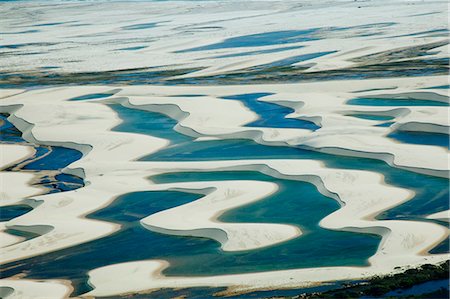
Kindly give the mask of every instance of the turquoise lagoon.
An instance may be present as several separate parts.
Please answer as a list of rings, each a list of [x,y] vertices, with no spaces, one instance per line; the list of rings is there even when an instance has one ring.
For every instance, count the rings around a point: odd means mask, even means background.
[[[172,265],[164,271],[164,275],[212,275],[325,266],[367,266],[367,260],[377,249],[381,237],[375,235],[326,230],[317,225],[320,220],[340,207],[336,201],[319,193],[314,185],[306,182],[275,178],[253,171],[187,172],[164,174],[150,178],[157,183],[222,180],[255,180],[275,182],[279,187],[278,192],[262,200],[227,212],[218,219],[224,222],[251,222],[292,224],[300,227],[305,235],[283,243],[257,250],[237,252],[223,252],[216,241],[200,238],[171,236],[152,232],[142,227],[138,220],[160,211],[196,200],[200,195],[182,192],[167,191],[163,192],[135,192],[120,196],[111,205],[88,216],[90,218],[118,223],[123,226],[120,231],[110,236],[66,249],[6,265],[1,272],[6,277],[27,271],[27,277],[40,279],[49,278],[69,278],[75,286],[74,294],[80,294],[89,290],[87,272],[95,268],[121,262],[149,259],[167,259]],[[378,215],[377,219],[408,219],[428,221],[425,216],[448,208],[448,180],[393,168],[381,161],[370,159],[334,156],[296,147],[276,147],[261,145],[249,140],[194,141],[191,137],[183,135],[174,130],[177,121],[158,113],[128,108],[117,104],[111,106],[123,121],[114,131],[139,133],[169,139],[171,144],[166,148],[140,160],[145,161],[197,161],[243,159],[313,159],[321,161],[329,168],[361,169],[383,173],[388,184],[411,189],[417,193],[412,200]],[[307,126],[312,130],[317,129],[313,124],[284,119],[273,114],[288,114],[291,110],[277,105],[255,101],[260,95],[248,97],[240,95],[230,98],[242,101],[263,118],[268,126],[278,127]],[[433,249],[433,253],[448,252],[448,241]],[[205,295],[218,289],[199,289],[191,292]],[[265,125],[256,121],[253,125]],[[423,182],[419,185],[411,182]]]

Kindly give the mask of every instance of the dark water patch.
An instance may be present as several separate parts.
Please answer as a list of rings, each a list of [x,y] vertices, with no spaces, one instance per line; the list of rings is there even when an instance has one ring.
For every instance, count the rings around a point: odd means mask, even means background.
[[[450,239],[448,238],[447,238],[438,245],[431,250],[428,252],[432,254],[449,253],[450,251]]]
[[[15,218],[25,214],[32,210],[31,206],[20,204],[18,205],[4,206],[0,207],[0,221],[8,221]]]
[[[7,228],[4,232],[11,235],[23,238],[25,239],[22,241],[27,241],[35,238],[40,236],[40,234],[24,230],[15,229],[11,228]],[[5,274],[1,271],[0,271],[0,279],[3,278],[7,277],[2,275]]]
[[[445,279],[448,284],[449,274],[449,261],[445,262],[437,265],[426,264],[413,269],[408,269],[401,273],[374,277],[368,280],[349,284],[340,289],[328,291],[321,293],[311,294],[305,298],[313,299],[334,298],[355,298],[364,299],[387,298],[416,298],[429,299],[433,298],[440,299],[448,298],[448,290],[441,288],[438,282],[428,284],[415,290],[420,294],[422,289],[428,289],[422,294],[401,296],[400,294],[392,296],[386,295],[391,291],[395,292],[401,289],[413,288],[427,282],[443,280]]]
[[[84,186],[84,180],[79,177],[68,174],[63,173],[54,175],[54,179],[45,179],[40,181],[35,185],[41,185],[45,187],[49,190],[48,193],[53,193],[69,191],[74,190],[80,188]]]
[[[123,226],[121,231],[105,238],[55,252],[46,254],[25,260],[4,265],[4,270],[0,271],[4,278],[19,273],[26,273],[27,277],[46,278],[64,278],[71,279],[76,289],[76,294],[81,294],[91,289],[87,284],[87,271],[101,266],[105,266],[120,261],[132,261],[154,257],[164,258],[167,253],[176,252],[182,253],[189,252],[197,248],[218,247],[216,242],[204,239],[195,239],[179,237],[172,237],[151,232],[141,226],[139,222],[140,219],[154,213],[195,200],[200,196],[187,193],[173,192],[139,192],[125,195],[118,198],[108,207],[92,214],[87,218],[99,219],[119,223]],[[33,263],[32,269],[28,266]]]
[[[129,47],[117,49],[119,51],[131,51],[140,50],[148,47],[146,46],[135,46],[133,47]]]
[[[398,88],[399,87],[384,87],[382,88],[375,88],[360,90],[354,91],[354,93],[359,93],[366,92],[377,91],[394,90]]]
[[[54,66],[44,66],[40,68],[43,69],[58,69],[62,67]]]
[[[347,169],[366,170],[380,173],[384,175],[387,184],[413,190],[416,194],[413,199],[380,215],[379,219],[423,220],[426,215],[449,209],[449,191],[448,180],[431,176],[411,172],[391,167],[382,161],[365,158],[339,156],[338,159],[335,155],[321,153],[295,147],[267,146],[249,140],[235,139],[233,140],[214,140],[178,143],[140,159],[142,161],[197,161],[220,160],[249,159],[311,159],[324,162],[327,167]],[[253,100],[262,94],[252,94]],[[145,134],[145,130],[137,132]],[[127,130],[127,126],[120,129]],[[239,95],[244,98],[248,95]],[[165,136],[171,136],[171,132]],[[143,114],[140,118],[146,117]],[[133,119],[129,118],[128,123]],[[384,123],[390,125],[393,123]]]
[[[447,134],[436,133],[424,132],[400,131],[391,132],[387,137],[391,138],[403,143],[416,144],[428,145],[439,146],[445,147],[450,150],[450,144],[449,135]]]
[[[313,131],[319,129],[320,127],[311,122],[299,119],[285,118],[286,115],[294,112],[294,109],[271,103],[260,101],[258,99],[265,96],[272,95],[269,93],[252,93],[250,94],[244,94],[224,97],[224,99],[238,100],[244,103],[251,110],[259,115],[259,119],[249,124],[245,125],[247,127],[261,127],[284,128],[297,128],[313,130]]]
[[[198,51],[213,50],[230,48],[249,47],[255,47],[275,45],[294,43],[316,40],[318,39],[311,36],[319,30],[317,27],[312,29],[302,30],[292,30],[278,31],[255,34],[240,36],[227,39],[222,42],[214,44],[203,46],[177,51],[174,53],[180,53]]]
[[[106,98],[111,96],[115,94],[116,92],[112,93],[97,93],[84,95],[72,98],[67,101],[78,101],[89,100],[93,99]]]
[[[158,23],[154,22],[150,23],[144,23],[131,25],[122,27],[122,30],[139,30],[152,28],[156,27]]]
[[[165,275],[204,275],[261,271],[322,265],[367,265],[366,258],[374,253],[378,245],[379,238],[375,236],[325,230],[319,227],[317,223],[327,214],[337,209],[339,205],[334,201],[321,195],[314,186],[308,183],[276,179],[255,172],[225,172],[223,173],[182,173],[160,176],[157,180],[178,181],[237,180],[246,179],[273,181],[281,186],[280,191],[259,202],[235,209],[222,215],[221,221],[288,223],[301,226],[305,234],[300,238],[274,246],[253,251],[235,252],[222,252],[217,242],[209,239],[163,235],[145,229],[139,224],[139,220],[151,214],[195,200],[199,195],[172,191],[136,192],[121,196],[109,206],[90,215],[89,218],[118,223],[122,224],[122,230],[110,236],[70,248],[32,258],[24,262],[9,263],[1,273],[6,277],[26,271],[28,278],[37,278],[41,279],[58,278],[69,279],[75,282],[76,295],[87,291],[91,288],[86,284],[86,274],[90,269],[121,262],[150,259],[168,259],[172,266],[165,271]],[[283,205],[288,208],[282,211],[273,207]],[[317,254],[323,257],[319,260],[313,258]],[[26,266],[30,263],[34,264],[32,268]],[[296,211],[289,214],[285,211]]]
[[[303,48],[305,46],[292,46],[288,47],[281,47],[273,49],[260,50],[256,51],[250,51],[223,55],[211,57],[214,58],[229,58],[233,57],[250,56],[262,54],[274,53],[279,52],[290,50]],[[204,58],[207,59],[211,59],[209,58]]]
[[[438,85],[440,86],[435,86],[427,88],[423,88],[426,89],[450,89],[450,85]]]
[[[12,35],[21,34],[36,33],[41,31],[39,30],[24,30],[26,31],[10,32],[0,32],[0,35]]]
[[[156,183],[236,180],[253,180],[273,182],[279,186],[279,191],[263,200],[226,212],[218,219],[224,222],[255,223],[281,223],[294,225],[300,227],[304,234],[298,238],[278,245],[256,250],[235,253],[233,258],[224,263],[213,259],[208,266],[197,265],[194,270],[194,263],[175,257],[175,264],[185,264],[187,269],[199,274],[203,271],[212,272],[216,274],[229,272],[232,268],[237,273],[241,271],[248,272],[272,269],[286,269],[343,264],[356,264],[365,265],[367,257],[374,253],[378,245],[379,238],[375,236],[349,233],[326,230],[318,226],[318,222],[324,217],[339,208],[339,204],[335,201],[326,197],[319,193],[315,186],[309,183],[274,178],[263,174],[246,171],[226,171],[222,172],[187,172],[164,174],[152,177]],[[350,249],[344,240],[351,240],[359,246]],[[313,252],[321,256],[320,261],[312,259]],[[175,275],[175,270],[169,268],[165,273]],[[337,262],[333,256],[340,255]],[[282,205],[284,209],[276,209],[276,207]],[[226,253],[225,259],[232,253]],[[228,269],[224,269],[223,264],[226,264]],[[276,261],[277,265],[270,265]],[[292,214],[288,211],[296,211]]]
[[[36,148],[37,152],[37,156],[41,155],[43,157],[23,166],[23,169],[30,170],[60,170],[66,167],[73,162],[77,161],[82,157],[82,153],[78,150],[62,147],[53,146],[48,148],[40,147]],[[51,152],[46,156],[41,153],[45,151]]]
[[[347,114],[346,116],[356,117],[357,118],[369,120],[383,121],[384,120],[391,120],[395,118],[391,116],[381,115],[363,114]]]
[[[387,122],[380,124],[374,126],[381,127],[388,127],[392,126],[395,122]]]
[[[0,113],[0,142],[5,143],[21,143],[25,142],[23,138],[22,137],[22,132],[21,132],[14,126],[7,119],[9,115],[8,114]]]
[[[401,99],[403,98],[391,98],[393,99],[387,98],[357,98],[349,100],[345,103],[349,105],[373,106],[442,106],[446,107],[450,106],[450,104],[448,103],[430,100],[424,100],[409,98]]]
[[[62,173],[61,170],[82,157],[82,153],[76,150],[68,148],[55,146],[44,146],[32,144],[26,141],[22,137],[22,132],[17,129],[7,118],[8,114],[0,114],[0,143],[23,144],[33,146],[35,151],[34,155],[15,165],[8,167],[5,171],[26,171],[35,173],[38,181],[35,185],[46,187],[48,193],[63,192],[77,189],[84,186],[84,182],[82,178],[70,174]]]
[[[46,27],[59,25],[67,23],[68,22],[55,22],[51,23],[44,23],[31,26],[33,27]]]
[[[149,135],[166,139],[174,144],[193,141],[193,138],[179,133],[172,129],[177,125],[177,121],[159,113],[128,108],[118,104],[112,104],[108,106],[111,107],[123,121],[120,125],[117,126],[112,130],[122,132],[131,132]]]
[[[447,290],[449,289],[449,282],[448,278],[443,280],[434,280],[419,284],[407,289],[398,289],[387,293],[383,296],[389,297],[410,296],[415,295],[419,295],[433,291],[438,289],[443,288]]]
[[[54,43],[36,42],[32,42],[34,43],[28,43],[14,44],[4,45],[0,45],[0,49],[20,49],[26,47],[46,47],[54,45]]]

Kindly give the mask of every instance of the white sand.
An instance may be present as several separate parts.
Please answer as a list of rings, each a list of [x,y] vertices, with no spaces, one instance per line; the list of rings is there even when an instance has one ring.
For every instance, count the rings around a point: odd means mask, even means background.
[[[119,103],[132,108],[163,113],[177,120],[176,130],[199,140],[245,138],[270,146],[298,146],[339,155],[364,157],[382,160],[395,167],[439,177],[449,177],[448,150],[437,146],[404,144],[387,137],[394,130],[448,133],[448,107],[428,106],[368,106],[346,105],[348,100],[358,97],[408,97],[449,103],[448,91],[432,87],[449,84],[447,76],[414,77],[318,82],[308,83],[217,86],[80,86],[48,88],[25,91],[14,89],[0,91],[0,112],[12,113],[11,120],[29,142],[73,148],[83,152],[83,158],[71,164],[63,171],[84,177],[86,187],[73,191],[37,196],[37,190],[27,186],[32,176],[24,173],[0,173],[5,186],[15,186],[2,195],[2,203],[11,204],[30,198],[40,202],[31,212],[2,224],[0,229],[13,228],[32,231],[42,236],[26,241],[6,236],[0,256],[3,264],[70,247],[106,236],[120,229],[117,224],[89,219],[85,216],[106,206],[119,196],[130,192],[172,190],[204,194],[201,198],[193,202],[151,215],[140,221],[148,229],[166,234],[207,237],[218,241],[224,251],[254,250],[301,237],[300,229],[290,225],[270,223],[222,223],[216,219],[226,211],[264,198],[278,189],[273,183],[253,181],[216,181],[166,184],[155,184],[147,177],[168,172],[241,170],[256,171],[275,177],[311,182],[322,193],[341,204],[341,208],[323,219],[319,225],[328,229],[370,233],[382,236],[382,242],[367,267],[327,267],[201,277],[166,277],[161,272],[169,263],[160,259],[110,265],[90,271],[90,283],[95,289],[86,295],[103,296],[163,288],[210,286],[224,286],[240,292],[265,288],[299,287],[327,281],[364,278],[398,271],[426,263],[437,263],[449,258],[448,254],[431,255],[426,252],[448,236],[448,228],[431,222],[395,220],[374,220],[375,215],[412,198],[411,191],[387,185],[380,174],[367,171],[331,169],[314,160],[242,160],[195,162],[136,162],[138,158],[157,152],[169,144],[168,140],[150,136],[110,131],[122,121],[104,103]],[[185,2],[137,2],[131,7],[124,2],[58,4],[42,7],[40,3],[6,3],[2,6],[4,31],[12,33],[36,27],[39,31],[2,35],[4,45],[31,43],[36,44],[17,48],[18,53],[0,61],[0,72],[21,71],[51,66],[62,72],[97,71],[138,67],[158,67],[162,69],[204,67],[199,71],[180,76],[184,78],[223,73],[277,61],[294,56],[329,51],[337,52],[297,64],[310,67],[308,72],[339,69],[359,65],[353,58],[391,50],[443,41],[443,36],[419,33],[439,29],[446,21],[446,1],[334,1],[322,0],[313,2],[305,1]],[[261,99],[295,109],[288,117],[309,120],[320,126],[320,130],[248,127],[258,116],[238,101],[218,99],[224,96],[259,92],[274,93]],[[283,30],[303,30],[320,27],[321,39],[268,46],[189,52],[178,51],[219,42],[231,37]],[[20,279],[1,280],[2,292],[13,292],[8,297],[34,296],[63,298],[71,287],[60,281],[39,282]],[[2,165],[9,165],[30,154],[30,149],[2,147]],[[393,127],[375,127],[383,122],[350,117],[352,113],[391,115],[396,123]],[[220,55],[279,48],[287,46],[302,46],[301,48],[265,54],[216,58]],[[77,96],[111,91],[118,92],[109,99],[72,102],[66,100]],[[150,15],[153,22],[162,22],[155,28],[127,31],[126,26],[148,23]],[[443,46],[428,53],[427,59],[448,57],[448,47]],[[116,49],[143,45],[148,48],[136,51],[125,51]],[[59,21],[74,21],[54,26],[31,26]],[[205,96],[193,98],[172,95],[200,94]],[[428,217],[442,220],[444,211]],[[385,55],[373,61],[388,61]],[[342,30],[328,30],[338,26]]]

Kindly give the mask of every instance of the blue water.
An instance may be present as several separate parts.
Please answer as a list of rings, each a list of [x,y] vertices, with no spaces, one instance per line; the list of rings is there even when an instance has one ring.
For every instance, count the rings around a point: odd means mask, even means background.
[[[379,120],[377,121],[390,120],[395,118],[391,116],[380,115],[362,114],[358,114],[354,113],[356,114],[349,114],[346,116],[350,116],[363,119],[372,120]]]
[[[130,132],[145,134],[170,140],[173,143],[178,143],[189,142],[193,140],[193,138],[187,136],[179,133],[172,129],[178,123],[174,120],[162,114],[153,112],[128,108],[118,104],[109,105],[118,115],[122,119],[123,123],[114,128],[115,131]]]
[[[95,93],[93,94],[88,94],[76,97],[69,99],[69,101],[78,101],[95,99],[106,98],[111,96],[115,94],[116,93]]]
[[[22,167],[22,169],[35,172],[37,176],[38,181],[35,185],[41,185],[47,188],[49,193],[60,192],[77,189],[84,186],[84,181],[80,178],[69,174],[61,173],[61,170],[82,157],[81,152],[73,149],[61,147],[43,146],[34,145],[27,142],[22,138],[22,133],[8,121],[6,114],[0,114],[0,142],[5,143],[18,143],[32,145],[37,153],[33,156],[24,160],[25,161],[35,160]],[[50,178],[48,172],[52,172],[53,178]],[[45,174],[41,172],[45,170]],[[11,170],[11,167],[6,170]]]
[[[251,110],[259,115],[259,119],[245,126],[250,127],[261,127],[284,128],[297,128],[313,130],[313,131],[319,129],[320,127],[311,122],[297,119],[285,118],[285,116],[295,111],[294,109],[271,103],[261,101],[257,100],[262,97],[270,95],[270,93],[253,93],[249,94],[245,94],[223,97],[226,99],[238,100],[244,103]]]
[[[406,289],[401,289],[389,292],[384,295],[385,296],[394,296],[392,297],[399,296],[403,296],[418,295],[431,292],[437,290],[441,288],[449,289],[449,282],[448,278],[443,280],[437,280],[431,281],[416,285],[410,288]]]
[[[122,27],[123,30],[137,30],[148,29],[156,27],[158,23],[153,22],[151,23],[146,23],[131,25]]]
[[[389,134],[388,137],[394,139],[403,143],[416,144],[428,145],[445,147],[450,150],[449,134],[433,133],[423,132],[401,131],[396,131]]]
[[[80,159],[82,157],[82,153],[76,150],[68,148],[62,147],[38,147],[34,149],[37,151],[37,156],[43,156],[43,157],[35,161],[30,163],[23,167],[23,169],[30,170],[59,170],[64,168],[73,162]],[[45,156],[42,155],[50,150],[50,154]]]
[[[275,45],[295,43],[316,40],[319,38],[311,36],[319,30],[317,27],[312,29],[302,30],[294,30],[278,31],[255,34],[240,36],[227,39],[224,41],[219,43],[178,51],[178,53],[185,52],[199,51],[245,47],[255,47]]]
[[[182,135],[174,131],[162,135],[146,128],[146,121],[151,122],[154,117],[158,117],[157,123],[171,122],[166,128],[175,126],[176,121],[162,115],[150,117],[145,116],[149,112],[128,109],[131,114],[124,121],[116,130],[126,132],[137,132],[166,138],[172,141],[172,146],[140,159],[144,161],[195,161],[245,159],[312,159],[324,162],[327,167],[347,169],[360,169],[377,172],[383,174],[387,183],[396,186],[413,190],[416,194],[414,198],[407,202],[383,213],[376,218],[381,219],[405,219],[422,220],[427,215],[444,210],[449,209],[449,196],[448,179],[440,178],[412,172],[391,167],[382,161],[372,159],[340,156],[337,160],[335,155],[320,153],[295,147],[267,146],[256,143],[254,141],[238,139],[232,140],[218,140],[187,142],[179,141]],[[115,106],[116,111],[120,111],[119,116],[124,118],[121,106]],[[448,252],[445,246],[441,246],[439,252]],[[140,129],[136,129],[137,123]],[[136,123],[133,119],[139,120]]]
[[[278,192],[258,202],[229,211],[220,217],[221,222],[267,222],[292,224],[301,228],[305,235],[293,240],[259,250],[224,254],[216,241],[201,238],[181,237],[158,234],[145,229],[139,224],[139,220],[153,213],[195,200],[200,196],[181,192],[137,192],[124,195],[115,200],[113,204],[88,216],[90,218],[121,223],[122,229],[113,235],[81,245],[6,265],[0,270],[2,277],[6,277],[27,271],[29,278],[43,279],[48,278],[71,279],[76,287],[75,295],[89,290],[86,273],[91,269],[119,262],[147,259],[167,259],[173,266],[165,271],[166,276],[183,274],[204,275],[324,266],[351,265],[359,266],[367,264],[367,258],[375,253],[380,240],[378,236],[326,230],[319,227],[317,222],[340,207],[335,201],[320,194],[314,185],[303,182],[277,179],[255,172],[241,171],[237,172],[178,173],[160,175],[151,179],[157,182],[166,182],[249,179],[276,182],[280,188]],[[411,189],[418,194],[410,201],[378,216],[377,219],[420,219],[424,216],[448,208],[448,180],[391,168],[386,163],[376,160],[328,155],[298,148],[262,146],[252,141],[235,140],[191,142],[192,138],[180,134],[173,130],[177,122],[161,114],[131,109],[118,105],[110,105],[124,121],[114,131],[139,133],[166,138],[173,143],[167,148],[141,160],[157,161],[280,158],[315,159],[322,161],[329,167],[349,169],[365,169],[385,174],[387,183]],[[262,117],[256,125],[287,127],[283,116],[293,111],[291,110],[274,104],[258,102],[258,98],[266,94],[235,95]],[[441,244],[436,252],[446,252],[449,247]],[[49,161],[40,162],[43,168]],[[436,195],[436,189],[442,191]],[[32,262],[33,268],[27,267]]]
[[[396,122],[387,122],[380,124],[374,126],[381,127],[389,127],[395,123]]]
[[[21,136],[21,132],[16,129],[7,119],[8,115],[0,113],[0,142],[5,143],[20,143],[24,142],[23,138]]]
[[[450,85],[438,85],[440,86],[435,86],[427,88],[424,89],[450,89]]]
[[[4,206],[0,207],[0,221],[8,221],[12,219],[20,216],[28,212],[33,209],[27,205],[13,205],[9,206]]]
[[[429,100],[409,99],[396,99],[374,98],[356,98],[348,101],[347,100],[347,104],[351,105],[374,106],[449,106],[449,103],[440,102],[436,101]]]
[[[133,51],[143,49],[148,47],[146,46],[133,46],[135,47],[131,47],[116,49],[118,50],[129,51]]]
[[[67,23],[68,22],[54,22],[52,23],[45,23],[34,25],[32,26],[35,27],[45,27],[59,25]]]
[[[184,173],[158,176],[157,181],[170,181],[255,179],[275,182],[281,186],[279,192],[259,202],[239,208],[220,217],[221,221],[288,223],[300,226],[304,232],[303,237],[274,246],[255,251],[231,252],[223,253],[218,242],[209,239],[171,236],[155,233],[145,229],[139,224],[139,220],[153,213],[196,200],[200,195],[171,191],[157,192],[139,192],[127,194],[120,197],[109,206],[88,216],[89,218],[115,222],[122,224],[122,230],[108,237],[56,252],[32,258],[33,268],[27,268],[29,278],[66,278],[75,281],[79,293],[89,289],[85,284],[87,270],[118,262],[147,259],[168,259],[173,266],[165,271],[165,275],[178,275],[182,274],[203,275],[246,272],[326,265],[365,265],[367,257],[373,254],[378,246],[379,238],[375,236],[331,231],[320,228],[317,224],[322,217],[339,208],[335,201],[321,195],[314,186],[308,183],[276,179],[255,172],[221,172],[219,173]],[[28,263],[24,261],[5,265],[5,269],[0,272],[6,277],[24,270]],[[286,209],[272,209],[282,204]],[[324,254],[320,260],[315,259],[317,254]],[[354,248],[353,244],[359,244],[358,248]]]

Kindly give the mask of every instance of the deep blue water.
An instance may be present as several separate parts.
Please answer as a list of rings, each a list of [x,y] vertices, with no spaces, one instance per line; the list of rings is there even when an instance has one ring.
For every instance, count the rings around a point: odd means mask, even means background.
[[[374,98],[356,98],[348,101],[347,100],[347,104],[351,105],[374,106],[449,106],[449,103],[442,102],[429,100],[409,99],[396,99]]]
[[[130,47],[117,49],[117,50],[128,51],[133,51],[143,49],[147,47],[148,46],[133,46],[135,47]]]
[[[32,145],[37,153],[32,157],[23,160],[29,164],[24,165],[21,169],[35,172],[38,176],[38,181],[35,185],[41,185],[47,188],[49,193],[60,192],[76,189],[84,186],[84,181],[80,178],[73,175],[62,173],[61,170],[73,162],[81,158],[82,156],[81,152],[69,148],[53,146],[41,146],[28,143],[22,137],[22,133],[7,120],[7,114],[0,114],[0,142],[7,143],[18,143]],[[6,171],[10,171],[13,167],[9,167]]]
[[[395,117],[383,115],[377,115],[365,114],[359,113],[361,114],[354,113],[356,114],[349,114],[346,116],[350,116],[363,119],[372,120],[379,120],[377,121],[390,120],[394,118]]]
[[[9,206],[4,206],[0,207],[0,221],[8,221],[12,219],[20,216],[28,212],[33,209],[32,208],[26,205],[13,205]]]
[[[113,93],[96,93],[94,94],[88,94],[76,97],[69,99],[69,101],[78,101],[95,99],[106,98],[111,96],[115,94]]]
[[[319,129],[320,127],[311,122],[298,119],[285,118],[286,115],[294,112],[294,109],[271,103],[260,101],[258,99],[265,96],[272,95],[269,93],[252,93],[250,94],[244,94],[224,97],[224,99],[238,100],[242,102],[251,110],[259,115],[259,119],[245,126],[250,127],[262,127],[285,128],[297,128],[313,130]]]
[[[449,139],[449,134],[433,133],[423,132],[401,131],[394,131],[387,136],[403,143],[428,145],[445,147],[450,150]]]
[[[311,36],[319,30],[318,28],[311,28],[313,29],[301,30],[294,30],[278,31],[255,34],[240,36],[227,39],[224,41],[219,43],[178,51],[178,53],[185,52],[199,51],[245,47],[255,47],[275,45],[295,43],[316,40],[319,38]]]
[[[108,237],[15,263],[6,264],[1,274],[6,277],[27,271],[30,278],[70,278],[76,287],[76,295],[88,290],[86,272],[91,269],[114,263],[136,260],[160,258],[169,260],[172,266],[164,272],[167,276],[180,274],[205,275],[309,267],[345,265],[365,265],[368,257],[375,253],[380,240],[378,236],[326,230],[318,226],[319,220],[340,207],[335,201],[320,194],[314,185],[304,182],[276,179],[256,172],[240,171],[241,172],[175,173],[160,175],[151,179],[158,182],[249,179],[275,182],[281,187],[278,192],[260,201],[229,211],[220,217],[221,222],[265,222],[293,224],[301,228],[305,235],[293,240],[259,250],[234,253],[224,253],[217,242],[208,239],[172,236],[154,233],[140,226],[139,220],[153,213],[195,200],[200,196],[187,193],[170,191],[160,192],[137,192],[122,195],[111,205],[88,216],[90,218],[121,223],[122,230]],[[335,156],[292,147],[276,147],[264,146],[248,140],[231,140],[191,142],[192,138],[183,135],[173,130],[177,122],[162,114],[131,109],[116,104],[111,106],[124,121],[113,130],[153,135],[170,140],[171,144],[168,148],[143,158],[148,161],[171,161],[241,159],[275,159],[279,158],[314,159],[322,161],[329,167],[349,169],[365,169],[385,174],[387,183],[414,190],[417,194],[413,199],[378,216],[377,219],[409,219],[422,220],[424,216],[448,208],[448,180],[414,173],[389,167],[386,163],[369,159]],[[291,113],[291,109],[269,103],[258,102],[258,98],[268,94],[246,94],[227,98],[240,100],[262,117],[248,126],[267,126],[290,127],[283,115]],[[31,167],[36,169],[52,165],[52,161],[44,159]],[[432,252],[448,252],[448,246],[444,243]],[[59,151],[54,150],[56,157],[67,162]],[[55,170],[64,162],[54,165]],[[209,291],[198,290],[199,294]],[[29,269],[30,262],[34,266]]]
[[[221,251],[217,242],[208,239],[172,236],[155,233],[145,229],[139,224],[139,220],[153,213],[189,202],[200,197],[193,194],[169,191],[159,192],[139,192],[127,194],[120,197],[111,205],[90,215],[89,218],[115,222],[123,225],[123,230],[108,237],[56,252],[32,258],[33,268],[29,270],[29,277],[40,278],[67,278],[79,283],[79,293],[86,290],[85,273],[90,269],[114,263],[136,260],[160,258],[169,260],[173,266],[164,272],[168,275],[190,274],[197,275],[247,272],[266,270],[316,266],[321,265],[366,265],[366,257],[373,255],[378,245],[379,237],[369,235],[331,231],[320,228],[317,224],[320,219],[339,207],[335,201],[321,195],[314,186],[308,183],[275,179],[255,172],[221,172],[219,173],[188,173],[158,176],[158,181],[182,181],[219,179],[223,180],[252,179],[275,181],[281,187],[279,192],[261,201],[239,208],[220,217],[221,221],[289,223],[300,226],[304,232],[304,236],[282,244],[254,251],[246,251],[235,253],[225,253]],[[1,274],[5,277],[19,273],[26,268],[28,263],[19,262],[9,264]],[[320,260],[315,259],[316,254],[324,254]],[[272,209],[282,204],[286,209]],[[358,248],[354,248],[353,244],[359,244]],[[310,213],[311,209],[317,213]]]
[[[410,288],[406,289],[401,289],[389,292],[383,296],[405,296],[418,295],[431,292],[437,290],[441,288],[449,289],[449,280],[445,279],[443,280],[437,280],[431,281],[416,285]]]

